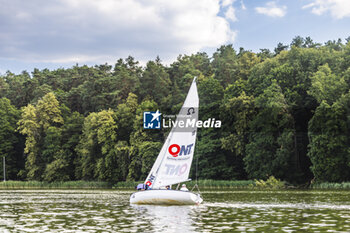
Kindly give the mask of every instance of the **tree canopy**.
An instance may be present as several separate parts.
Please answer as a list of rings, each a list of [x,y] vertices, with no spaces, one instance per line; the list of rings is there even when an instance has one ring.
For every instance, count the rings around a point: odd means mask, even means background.
[[[143,129],[143,112],[160,110],[163,114],[178,114],[194,75],[198,77],[198,89],[200,101],[199,118],[203,120],[214,118],[222,121],[222,128],[203,128],[199,130],[195,154],[199,169],[199,178],[235,180],[256,178],[264,179],[272,175],[292,183],[303,183],[311,180],[337,182],[350,181],[350,42],[344,43],[340,40],[328,41],[322,45],[313,41],[310,37],[296,36],[288,46],[279,42],[273,52],[264,48],[257,53],[240,48],[236,50],[232,45],[223,45],[210,57],[204,52],[190,55],[181,55],[170,66],[163,65],[159,58],[148,62],[144,68],[132,57],[120,59],[113,65],[104,64],[91,67],[85,65],[53,70],[35,69],[30,73],[24,71],[20,74],[14,74],[9,71],[0,77],[0,156],[6,158],[8,179],[56,181],[79,180],[99,180],[114,183],[119,181],[144,179],[157,156],[169,129],[153,130]]]

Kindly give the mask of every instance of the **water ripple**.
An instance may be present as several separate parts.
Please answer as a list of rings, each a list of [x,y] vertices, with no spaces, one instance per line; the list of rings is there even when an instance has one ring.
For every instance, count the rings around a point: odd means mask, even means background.
[[[128,204],[131,191],[104,191],[94,190],[90,191],[74,190],[13,190],[13,191],[0,191],[0,232],[134,232],[248,232],[252,231],[269,232],[277,231],[284,232],[306,231],[311,232],[319,231],[338,232],[350,232],[350,192],[290,191],[267,192],[259,191],[215,191],[202,192],[205,202],[198,206],[136,206]]]

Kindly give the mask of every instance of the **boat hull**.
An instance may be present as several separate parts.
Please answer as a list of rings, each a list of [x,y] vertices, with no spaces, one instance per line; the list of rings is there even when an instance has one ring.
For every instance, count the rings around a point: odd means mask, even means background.
[[[147,190],[145,191],[141,191],[133,193],[130,197],[130,202],[131,204],[166,205],[190,205],[199,204],[204,200],[199,196],[201,195],[197,194],[188,191],[172,190]]]

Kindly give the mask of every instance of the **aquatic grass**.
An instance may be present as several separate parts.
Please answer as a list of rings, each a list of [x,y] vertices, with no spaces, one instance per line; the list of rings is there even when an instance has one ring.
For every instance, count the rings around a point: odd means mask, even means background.
[[[111,189],[109,188],[118,189],[134,189],[137,184],[145,182],[143,181],[126,181],[118,182],[112,185],[107,182],[91,181],[77,181],[55,182],[50,183],[38,181],[7,181],[5,182],[0,182],[0,189]],[[235,188],[248,188],[252,185],[254,185],[254,181],[250,180],[211,180],[198,180],[198,184],[199,188],[210,189]],[[190,181],[185,183],[190,187],[193,187],[196,183],[196,181]],[[176,187],[175,185],[172,187]]]
[[[55,182],[49,183],[50,182],[34,181],[13,181],[9,180],[11,181],[0,182],[0,189],[107,189],[111,188],[111,186],[108,182],[92,181],[80,181],[82,180],[76,181]]]
[[[207,179],[209,180],[198,180],[198,184],[199,188],[212,189],[233,188],[248,188],[250,184],[254,184],[254,181],[250,180],[211,180]],[[134,189],[137,184],[145,182],[143,181],[126,181],[124,182],[119,182],[113,186],[113,188],[118,189]],[[196,183],[196,181],[191,180],[193,181],[186,182],[187,186],[189,187],[193,187]],[[173,185],[173,188],[176,188],[176,185]]]
[[[255,179],[254,181],[255,185],[251,185],[252,188],[265,189],[282,189],[286,187],[285,182],[280,180],[281,179],[277,179],[273,176],[271,176],[265,181],[261,179],[259,180]]]
[[[213,180],[207,179],[209,180],[198,180],[198,185],[200,188],[211,189],[234,188],[249,188],[250,185],[254,184],[254,181],[250,180]],[[187,183],[189,184],[187,185],[192,186],[196,184],[196,181],[191,181]]]
[[[76,181],[56,182],[48,183],[50,182],[32,181],[13,181],[9,180],[11,181],[0,182],[0,189],[68,189],[134,189],[137,184],[145,182],[143,181],[126,181],[118,182],[115,184],[111,184],[107,182],[93,181],[84,181],[80,180]],[[259,186],[256,181],[252,180],[216,180],[207,179],[203,180],[198,180],[198,185],[200,189],[255,189],[259,189],[265,187],[265,185]],[[315,183],[310,186],[311,189],[345,189],[350,190],[350,182],[334,183],[325,182],[323,183]],[[192,181],[186,182],[187,186],[191,189],[196,183],[193,179]],[[289,188],[287,187],[282,187],[282,185],[277,188]],[[177,188],[174,184],[172,188]],[[261,184],[260,180],[258,183]],[[265,183],[268,181],[264,181]]]
[[[134,189],[137,184],[145,182],[143,181],[121,181],[123,182],[118,182],[115,184],[114,184],[112,188],[117,189]]]
[[[315,183],[311,185],[311,188],[314,189],[350,189],[350,182],[335,183],[327,182],[322,182],[320,183]]]

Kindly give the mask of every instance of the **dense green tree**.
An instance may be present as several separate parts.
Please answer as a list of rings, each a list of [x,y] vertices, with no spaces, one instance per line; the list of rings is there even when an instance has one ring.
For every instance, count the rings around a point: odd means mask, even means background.
[[[282,44],[284,43],[278,43],[276,48],[274,50],[275,54],[277,55],[283,51],[287,49],[288,49],[289,46],[287,45]]]
[[[61,129],[53,126],[52,126],[47,129],[42,149],[42,156],[43,160],[46,165],[43,175],[43,180],[51,182],[54,181],[66,181],[70,179],[69,172],[69,154],[66,154],[61,145],[62,143],[62,133]]]
[[[209,178],[220,179],[233,179],[238,175],[235,171],[235,157],[221,147],[221,143],[220,138],[222,137],[222,133],[220,129],[212,128],[200,128],[198,132],[196,148],[194,158],[196,161],[198,157],[198,174],[201,179]],[[219,81],[211,77],[198,80],[198,92],[200,100],[199,119],[204,121],[210,118],[220,119],[220,104],[223,98],[224,90]],[[193,166],[192,171],[192,176],[194,176],[195,171]]]
[[[348,94],[333,104],[329,104],[325,101],[322,101],[320,105],[316,110],[314,115],[309,124],[309,134],[310,140],[308,156],[309,156],[312,162],[311,169],[317,181],[322,181],[337,182],[348,181],[350,178],[349,150],[350,140],[349,119],[350,111],[350,99]]]
[[[179,56],[176,61],[171,64],[168,70],[169,75],[171,82],[171,86],[170,93],[164,101],[165,104],[162,106],[162,110],[174,113],[178,112],[182,105],[187,93],[186,90],[188,90],[191,84],[194,77],[209,76],[213,75],[213,70],[210,61],[210,59],[206,53],[198,53],[190,56],[182,55]]]
[[[234,81],[238,79],[237,75],[238,67],[237,60],[237,56],[236,52],[232,46],[233,45],[229,45],[225,46],[221,46],[213,55],[213,59],[212,64],[214,70],[215,78],[215,79],[219,80],[222,86],[225,87],[229,84],[233,83]]]
[[[119,86],[118,85],[119,94],[118,92],[119,101],[124,100],[128,97],[129,93],[136,93],[140,88],[140,79],[142,74],[142,70],[137,61],[135,61],[133,57],[129,56],[124,63],[120,58],[118,61],[115,65],[114,70],[114,74],[112,75],[116,76],[116,80]]]
[[[36,106],[30,105],[30,104],[22,109],[22,118],[18,121],[19,126],[18,129],[20,133],[27,136],[25,144],[26,146],[24,151],[27,155],[26,166],[26,175],[28,179],[33,180],[41,180],[45,166],[45,160],[43,157],[42,152],[45,137],[48,129],[52,126],[59,126],[64,123],[61,115],[61,111],[59,107],[59,103],[55,97],[53,93],[48,93],[40,100],[38,102]]]
[[[90,80],[84,83],[78,87],[81,101],[82,99],[82,105],[83,113],[86,114],[90,112],[96,112],[100,111],[104,109],[113,108],[117,105],[119,92],[118,87],[118,81],[116,76],[112,76],[109,72],[107,75],[101,74],[98,72],[94,71]]]
[[[61,114],[61,110],[58,102],[54,94],[52,93],[48,93],[40,100],[38,102],[36,106],[36,115],[38,122],[39,126],[44,130],[48,130],[46,129],[51,126],[60,125],[64,123]]]
[[[18,134],[16,132],[16,124],[20,116],[20,112],[11,104],[9,99],[5,98],[1,98],[0,101],[0,152],[1,166],[3,161],[3,157],[5,157],[6,169],[6,179],[17,179],[18,167],[20,168],[24,165],[21,164],[23,160],[21,157],[21,151],[18,151],[16,147],[19,146],[20,139]],[[3,165],[0,168],[0,179],[3,179]]]
[[[292,46],[299,47],[303,47],[305,42],[305,39],[304,38],[300,36],[296,36],[295,39],[294,37],[291,43],[291,48]]]
[[[33,93],[34,98],[31,101],[31,103],[35,103],[42,98],[47,94],[53,91],[51,87],[47,84],[44,84],[40,86],[35,89]]]
[[[103,161],[101,159],[98,165],[99,166],[104,166],[104,170],[103,175],[102,177],[100,172],[100,180],[103,176],[104,179],[101,179],[112,183],[115,183],[119,181],[125,181],[127,177],[128,173],[128,167],[130,163],[130,146],[124,141],[118,141],[118,143],[114,146],[114,150],[107,154]],[[105,164],[101,164],[102,161]]]
[[[129,93],[128,98],[127,98],[125,103],[122,103],[118,105],[116,110],[115,112],[115,116],[116,122],[118,126],[118,140],[127,141],[127,143],[130,139],[130,135],[132,134],[133,128],[133,124],[135,117],[136,112],[138,105],[137,97],[134,93]]]
[[[255,53],[249,52],[244,52],[244,53],[240,55],[237,62],[238,68],[237,72],[238,78],[242,79],[243,80],[247,80],[250,75],[251,70],[256,64],[260,63],[260,59]]]
[[[37,86],[35,82],[34,82],[30,79],[30,75],[26,72],[25,71],[21,73],[23,74],[16,75],[8,71],[4,77],[2,77],[3,81],[1,86],[2,92],[2,93],[1,97],[5,97],[9,99],[10,99],[11,103],[15,105],[17,108],[22,107],[29,103],[33,97],[33,93],[36,89]]]
[[[256,114],[255,104],[254,97],[246,95],[243,91],[240,96],[231,98],[226,94],[226,98],[223,104],[223,112],[221,115],[225,123],[224,126],[228,129],[224,129],[227,135],[227,136],[221,138],[222,146],[225,149],[235,153],[236,156],[245,157],[245,147],[248,141],[249,129],[249,124],[250,122]]]
[[[311,37],[306,37],[304,38],[300,36],[296,36],[292,41],[290,46],[292,47],[307,48],[317,48],[322,44],[316,43],[311,39]]]
[[[54,157],[61,149],[61,137],[62,139],[61,133],[61,129],[57,127],[53,126],[50,126],[46,131],[45,136],[43,140],[43,144],[41,149],[42,153],[42,158],[45,164],[52,162]]]
[[[187,89],[191,83],[193,76],[197,76],[202,75],[208,76],[212,75],[212,71],[210,61],[210,59],[206,53],[198,53],[190,56],[180,55],[175,62],[172,63],[170,67],[168,72],[173,83],[173,85],[176,83],[180,89]]]
[[[130,138],[130,159],[129,170],[127,178],[129,180],[138,180],[145,177],[144,176],[145,171],[141,171],[144,166],[142,160],[142,155],[146,153],[144,145],[153,144],[150,142],[163,142],[163,136],[160,130],[152,130],[143,128],[143,113],[146,111],[154,111],[158,109],[158,105],[153,101],[145,100],[138,106],[133,124],[133,131]],[[141,155],[140,151],[142,147],[143,151]],[[152,151],[153,151],[153,147],[149,147]],[[157,154],[153,156],[157,157]]]
[[[343,46],[342,41],[340,38],[337,40],[330,40],[325,43],[325,46],[333,50],[339,51],[342,50]]]
[[[23,170],[20,171],[19,174],[22,177],[26,177],[30,171],[29,178],[32,179],[40,179],[41,174],[43,165],[41,160],[39,156],[39,147],[38,142],[41,138],[40,131],[39,132],[40,127],[37,121],[36,110],[33,105],[30,104],[25,107],[22,110],[21,118],[18,123],[19,125],[18,129],[21,134],[26,135],[26,139],[24,152],[27,156],[26,163],[26,168],[27,172]]]
[[[140,179],[142,180],[146,179],[146,178],[152,167],[158,155],[160,150],[161,150],[162,144],[161,142],[157,142],[145,141],[139,147],[139,154],[142,162],[141,169],[141,175]]]
[[[304,46],[302,47],[311,48],[317,48],[321,46],[321,45],[320,43],[316,43],[310,38],[312,37],[306,37],[304,41]]]
[[[106,168],[103,161],[106,155],[113,152],[117,137],[117,131],[116,133],[117,126],[115,121],[113,117],[114,113],[111,109],[109,110],[104,110],[100,112],[96,113],[92,113],[85,118],[82,132],[82,136],[79,144],[76,149],[78,154],[78,167],[76,171],[76,176],[81,179],[88,180],[92,180],[95,178],[104,178],[104,173]]]
[[[9,84],[5,81],[4,77],[0,76],[0,97],[2,98],[8,95],[7,94],[9,88]]]
[[[289,107],[280,87],[275,80],[272,85],[266,89],[263,93],[257,97],[255,103],[258,113],[250,123],[250,131],[249,142],[246,146],[246,157],[244,157],[245,169],[250,178],[257,178],[264,179],[272,175],[278,178],[292,180],[295,176],[294,164],[292,161],[295,149],[294,139],[293,118],[289,111]]]
[[[145,71],[144,71],[141,79],[142,83],[142,87],[139,91],[141,99],[145,99],[146,98],[150,99],[151,98],[156,102],[160,104],[162,104],[165,97],[169,95],[170,89],[170,84],[171,84],[168,73],[167,73],[165,68],[160,62],[154,61],[149,61],[146,66]]]
[[[348,42],[345,47],[341,54],[340,52],[339,58],[336,61],[334,61],[340,65],[338,65],[340,72],[349,72],[350,66],[350,42]]]
[[[284,51],[272,59],[265,60],[264,62],[258,64],[253,68],[247,84],[246,94],[257,96],[261,94],[267,88],[271,85],[272,80],[276,80],[282,91],[290,110],[289,110],[294,120],[295,139],[296,147],[295,157],[294,161],[297,161],[300,172],[304,178],[299,178],[305,181],[312,178],[309,168],[310,164],[309,156],[307,158],[307,146],[309,142],[307,136],[308,126],[308,122],[311,118],[313,114],[313,110],[317,107],[317,103],[314,97],[311,96],[307,93],[311,86],[311,77],[319,68],[320,64],[326,64],[330,59],[331,55],[328,50],[311,48],[307,49],[303,48],[292,47],[290,51]]]
[[[65,124],[62,127],[62,133],[61,144],[65,154],[67,162],[68,162],[69,166],[67,170],[65,170],[65,174],[69,176],[71,180],[75,179],[75,176],[76,164],[78,164],[78,157],[76,152],[75,149],[79,143],[81,134],[82,134],[82,129],[84,121],[84,117],[80,114],[78,112],[74,112],[70,114],[68,115],[70,116],[65,116],[64,119]]]
[[[272,58],[274,54],[268,49],[260,49],[260,52],[258,53],[257,54],[258,57],[263,61],[269,58]]]
[[[329,67],[327,63],[319,68],[317,72],[310,78],[312,83],[308,93],[316,99],[319,103],[325,101],[330,104],[336,101],[348,88],[347,84],[343,77],[339,77],[332,73],[331,69]]]

